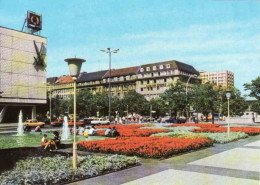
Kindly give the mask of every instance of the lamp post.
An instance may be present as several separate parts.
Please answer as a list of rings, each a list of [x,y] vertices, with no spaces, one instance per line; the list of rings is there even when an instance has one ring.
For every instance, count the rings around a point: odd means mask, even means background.
[[[42,84],[45,84],[48,88],[50,92],[49,98],[50,100],[50,124],[52,120],[52,112],[51,114],[52,106],[52,87],[50,83],[43,82],[45,83]]]
[[[107,48],[107,50],[103,50],[103,49],[99,51],[105,52],[109,54],[109,120],[111,123],[111,53],[116,53],[120,50],[118,49],[116,49],[111,51],[111,48]]]
[[[229,90],[228,92],[227,90],[226,95],[228,102],[228,126],[227,133],[229,138],[230,132],[230,108],[229,110],[230,106],[229,101],[231,96],[231,92]]]
[[[86,60],[78,58],[69,58],[64,60],[68,63],[69,71],[70,69],[70,74],[72,77],[74,81],[74,133],[73,150],[73,169],[77,169],[77,151],[76,134],[76,81],[79,75],[82,64],[82,63],[86,61]]]
[[[193,77],[197,77],[197,75],[190,75],[187,81],[186,86],[186,115],[189,121],[189,115],[188,117],[189,112],[188,114],[189,110],[188,112],[188,105],[187,107],[188,101],[187,95],[188,91],[188,84],[192,76]]]

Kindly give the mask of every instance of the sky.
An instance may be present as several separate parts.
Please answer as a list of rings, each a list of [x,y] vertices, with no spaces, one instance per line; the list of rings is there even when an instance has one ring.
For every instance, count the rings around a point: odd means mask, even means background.
[[[235,86],[245,95],[243,85],[260,76],[260,0],[254,0],[140,0],[27,0],[0,0],[0,26],[21,30],[27,10],[33,11],[42,14],[43,20],[43,29],[40,34],[47,38],[47,77],[59,76],[69,74],[68,66],[63,59],[75,57],[87,59],[83,65],[81,71],[90,72],[109,69],[109,59],[107,54],[99,51],[109,47],[113,49],[120,49],[118,53],[112,55],[112,68],[120,68],[171,60],[177,60],[192,65],[198,70],[212,71],[228,70],[233,72],[235,77]]]

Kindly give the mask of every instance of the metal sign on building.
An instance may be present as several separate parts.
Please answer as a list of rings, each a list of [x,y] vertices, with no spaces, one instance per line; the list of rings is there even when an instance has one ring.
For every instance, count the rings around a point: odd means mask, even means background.
[[[27,27],[30,28],[35,31],[39,31],[42,30],[42,15],[31,11],[27,11]]]

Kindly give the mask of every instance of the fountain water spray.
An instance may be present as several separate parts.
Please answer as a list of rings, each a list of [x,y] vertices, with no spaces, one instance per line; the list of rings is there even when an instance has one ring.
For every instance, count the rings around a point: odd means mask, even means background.
[[[68,123],[68,119],[67,116],[64,116],[63,126],[61,140],[69,140],[70,132]]]
[[[19,119],[17,131],[17,136],[21,136],[24,135],[23,124],[23,120],[22,122],[23,117],[22,114],[22,110],[20,110],[19,117]]]

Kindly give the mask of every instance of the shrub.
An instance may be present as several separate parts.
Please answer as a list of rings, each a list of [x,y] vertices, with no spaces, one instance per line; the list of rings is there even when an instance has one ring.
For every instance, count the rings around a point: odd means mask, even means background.
[[[88,156],[78,156],[78,169],[74,170],[72,167],[72,157],[67,158],[63,156],[49,157],[29,157],[24,160],[19,160],[15,165],[15,166],[12,170],[6,171],[1,174],[0,179],[1,184],[55,184],[57,183],[62,184],[81,179],[90,177],[104,173],[110,171],[116,171],[133,165],[140,164],[136,157],[129,157],[117,155],[109,156]]]

